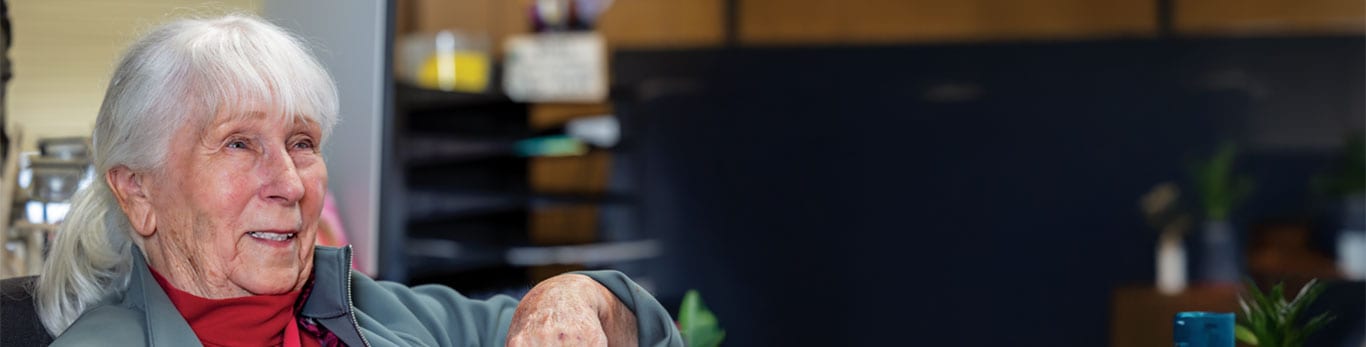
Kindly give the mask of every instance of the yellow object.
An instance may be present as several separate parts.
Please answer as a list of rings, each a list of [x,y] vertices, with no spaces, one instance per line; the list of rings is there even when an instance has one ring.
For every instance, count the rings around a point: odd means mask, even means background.
[[[455,51],[450,54],[434,54],[423,63],[418,72],[417,81],[422,87],[451,91],[471,92],[475,93],[482,92],[487,88],[490,66],[488,56],[482,52],[474,51]]]

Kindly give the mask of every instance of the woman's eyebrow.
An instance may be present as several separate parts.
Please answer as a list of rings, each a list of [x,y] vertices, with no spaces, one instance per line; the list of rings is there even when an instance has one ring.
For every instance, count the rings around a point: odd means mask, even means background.
[[[321,130],[321,125],[317,121],[310,117],[302,115],[294,117],[293,126],[297,129],[309,131]]]
[[[228,121],[241,120],[248,120],[263,119],[268,115],[264,112],[260,111],[248,111],[246,112],[241,112],[237,113],[234,117],[229,118]]]

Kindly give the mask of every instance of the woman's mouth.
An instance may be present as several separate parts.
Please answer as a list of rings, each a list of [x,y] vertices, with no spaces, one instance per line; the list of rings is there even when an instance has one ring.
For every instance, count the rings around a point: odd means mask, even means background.
[[[284,241],[289,240],[295,237],[296,233],[292,232],[275,232],[257,231],[249,232],[249,235],[254,238],[265,240],[274,241]]]

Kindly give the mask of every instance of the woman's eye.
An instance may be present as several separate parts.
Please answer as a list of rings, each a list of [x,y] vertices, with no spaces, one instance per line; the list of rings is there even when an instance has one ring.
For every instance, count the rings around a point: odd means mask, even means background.
[[[299,141],[294,144],[294,149],[301,150],[311,150],[314,148],[313,144],[309,141]]]
[[[227,145],[228,148],[235,149],[243,149],[247,148],[247,144],[245,141],[237,140],[233,140],[235,141],[230,141]]]

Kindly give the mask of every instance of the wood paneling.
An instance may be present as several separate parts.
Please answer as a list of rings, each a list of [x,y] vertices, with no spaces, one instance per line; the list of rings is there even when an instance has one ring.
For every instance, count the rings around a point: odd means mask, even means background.
[[[689,47],[717,45],[724,41],[723,0],[633,0],[615,2],[599,20],[598,30],[606,37],[609,45],[616,48],[637,47]],[[531,29],[528,11],[531,0],[398,0],[397,33],[430,32],[445,29],[453,29],[489,35],[496,53],[501,51],[502,41],[512,35],[528,33]]]
[[[524,1],[483,0],[400,0],[396,8],[397,14],[396,32],[401,35],[408,33],[428,33],[443,30],[457,30],[468,35],[486,35],[493,52],[501,52],[502,42],[507,36],[530,31]]]
[[[1323,34],[1327,33],[1366,34],[1366,1],[1358,0],[1176,0],[1175,27],[1179,33],[1199,35],[1208,34]]]
[[[743,44],[840,44],[999,40],[1004,39],[1058,39],[1104,37],[1149,36],[1156,32],[1155,7],[1151,0],[1122,0],[1101,2],[1080,0],[1042,0],[1025,2],[1008,0],[867,0],[855,1],[821,0],[741,0],[739,8],[739,37]]]
[[[1008,40],[1047,40],[1154,36],[1158,30],[1155,0],[1031,0],[737,0],[738,36],[742,44],[757,45],[786,44],[882,44]],[[1174,23],[1177,34],[1271,34],[1366,33],[1366,0],[1175,0]],[[635,0],[615,2],[599,22],[599,30],[615,48],[715,46],[725,44],[725,0]],[[530,0],[400,0],[400,11],[408,7],[414,25],[401,24],[400,28],[422,31],[443,28],[486,28],[498,47],[506,35],[528,32],[527,10]]]
[[[724,0],[628,0],[615,2],[599,22],[599,29],[612,47],[678,47],[711,46],[723,44],[725,38],[724,21]]]

